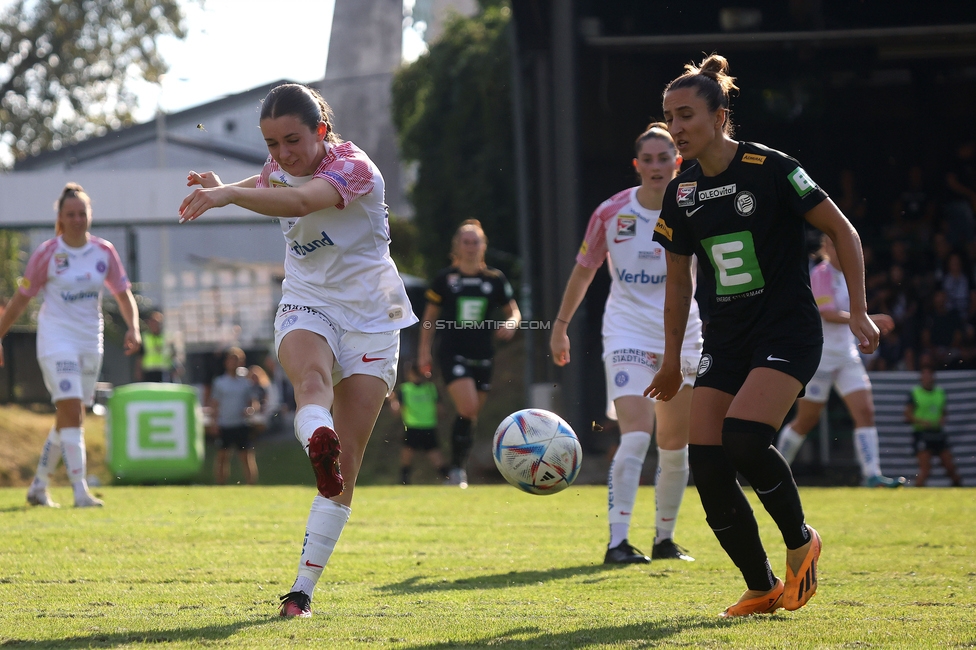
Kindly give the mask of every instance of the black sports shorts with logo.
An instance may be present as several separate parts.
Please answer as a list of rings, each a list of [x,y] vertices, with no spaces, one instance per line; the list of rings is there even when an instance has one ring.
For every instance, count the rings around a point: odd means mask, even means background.
[[[445,385],[450,385],[453,381],[467,377],[471,377],[474,381],[478,391],[487,392],[491,390],[491,383],[493,371],[493,359],[470,359],[460,355],[442,353],[439,358],[440,368]]]
[[[798,396],[803,397],[806,385],[813,377],[820,364],[822,349],[822,343],[799,345],[786,341],[782,341],[757,344],[753,349],[721,350],[711,349],[706,338],[696,380],[695,387],[709,387],[734,395],[738,392],[752,369],[762,367],[778,370],[797,379],[803,387]]]

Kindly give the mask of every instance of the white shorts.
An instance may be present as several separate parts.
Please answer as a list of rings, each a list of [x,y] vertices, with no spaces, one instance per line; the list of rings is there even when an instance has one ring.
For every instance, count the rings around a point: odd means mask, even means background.
[[[52,403],[68,399],[80,399],[85,406],[92,405],[97,379],[102,365],[103,355],[99,353],[71,353],[61,352],[37,358],[45,385],[52,397]]]
[[[315,308],[297,305],[279,304],[274,322],[276,355],[283,339],[290,331],[301,330],[313,332],[325,338],[335,358],[332,374],[333,385],[337,385],[342,379],[355,374],[363,374],[377,377],[383,380],[391,392],[396,383],[400,336],[398,330],[376,333],[367,333],[343,330],[323,312]]]
[[[869,390],[872,386],[863,364],[856,350],[852,353],[824,352],[822,359],[814,376],[806,385],[804,399],[815,403],[827,403],[832,385],[842,397],[860,390]]]
[[[650,352],[633,348],[626,348],[608,351],[604,358],[607,392],[607,418],[617,420],[614,399],[625,396],[641,396],[660,367],[663,353]],[[681,386],[694,386],[700,355],[681,357],[681,367],[683,378]]]

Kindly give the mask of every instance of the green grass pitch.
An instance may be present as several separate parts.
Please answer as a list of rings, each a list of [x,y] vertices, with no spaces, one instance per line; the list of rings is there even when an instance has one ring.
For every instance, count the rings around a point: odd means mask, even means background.
[[[535,648],[976,648],[976,502],[970,489],[802,489],[807,519],[824,536],[820,591],[805,609],[749,619],[723,620],[716,615],[745,589],[740,577],[706,526],[695,488],[689,488],[675,539],[697,558],[697,562],[658,561],[646,566],[606,567],[601,564],[606,541],[605,487],[572,487],[558,495],[537,498],[500,484],[461,490],[444,487],[365,487],[357,488],[352,517],[316,592],[311,620],[277,618],[277,597],[289,590],[295,571],[312,489],[301,487],[112,487],[98,489],[107,506],[100,510],[24,508],[24,489],[0,489],[0,646],[70,648],[107,647],[272,647],[440,649],[478,647],[524,650]],[[630,541],[648,551],[653,537],[653,488],[641,488]],[[781,577],[786,556],[780,535],[754,499],[765,544]],[[55,500],[70,504],[70,490],[56,487]]]

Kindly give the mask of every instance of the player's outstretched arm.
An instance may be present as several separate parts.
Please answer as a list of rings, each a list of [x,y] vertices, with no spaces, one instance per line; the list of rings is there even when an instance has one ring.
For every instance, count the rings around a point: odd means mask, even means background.
[[[851,304],[849,327],[857,339],[859,349],[865,353],[874,352],[878,347],[880,336],[879,328],[867,313],[864,274],[864,265],[860,239],[853,226],[831,199],[827,198],[804,215],[807,221],[829,236],[838,254],[838,259],[847,284]]]
[[[0,317],[0,340],[7,333],[12,325],[21,315],[26,308],[31,298],[26,296],[19,291],[15,291],[14,295],[7,303]],[[4,361],[2,345],[0,345],[0,367],[4,367]]]
[[[232,204],[271,217],[301,217],[313,212],[335,206],[342,202],[342,198],[332,183],[322,178],[313,178],[299,187],[277,188],[255,188],[256,176],[234,184],[220,184],[213,187],[202,187],[191,192],[183,201],[180,207],[180,223],[194,220],[210,209]],[[202,175],[196,175],[206,182],[213,182],[204,180]],[[191,174],[190,181],[196,181]],[[199,184],[188,182],[188,185]]]
[[[123,292],[113,294],[118,304],[120,313],[127,325],[127,330],[124,337],[123,346],[125,355],[130,355],[134,354],[140,350],[142,344],[137,305],[131,290],[128,289]]]
[[[566,286],[562,300],[555,321],[552,325],[552,332],[550,338],[550,348],[553,363],[558,366],[564,366],[570,362],[570,340],[568,336],[568,326],[584,297],[598,269],[583,266],[577,263],[574,267]]]
[[[677,254],[670,252],[666,252],[667,268],[664,320],[665,351],[660,368],[643,394],[648,397],[668,401],[676,395],[681,386],[682,376],[680,365],[680,356],[692,300],[694,293],[694,284],[692,274],[692,257]]]

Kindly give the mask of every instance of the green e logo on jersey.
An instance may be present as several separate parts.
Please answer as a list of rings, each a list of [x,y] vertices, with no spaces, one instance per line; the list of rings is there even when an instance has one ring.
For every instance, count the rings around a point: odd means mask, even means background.
[[[457,299],[456,321],[459,323],[480,323],[486,318],[488,302],[486,297],[468,297],[462,296]]]
[[[788,175],[788,179],[796,192],[801,198],[817,187],[816,183],[810,178],[802,167],[797,167],[793,172]]]
[[[715,273],[717,295],[730,295],[744,293],[764,286],[764,281],[756,254],[752,235],[749,230],[707,238],[700,242],[711,260]]]

